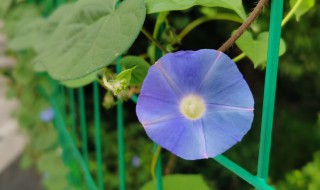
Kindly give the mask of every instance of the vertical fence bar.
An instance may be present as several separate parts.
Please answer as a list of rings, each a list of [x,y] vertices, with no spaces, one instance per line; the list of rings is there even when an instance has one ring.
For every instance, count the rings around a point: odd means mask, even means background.
[[[123,107],[123,103],[121,99],[118,99],[117,106],[117,130],[118,150],[118,164],[120,185],[119,189],[121,190],[125,190],[126,188],[126,178],[125,159],[124,140],[124,126]],[[117,73],[120,73],[121,71],[121,66],[119,62],[121,58],[118,58],[117,60],[116,69]]]
[[[104,188],[103,174],[102,156],[101,138],[101,134],[100,111],[100,104],[99,89],[99,85],[97,81],[96,80],[93,84],[93,88],[94,104],[94,114],[95,134],[95,143],[96,153],[97,168],[98,188],[101,190],[105,189]]]
[[[270,155],[273,121],[274,111],[275,97],[276,89],[277,75],[279,56],[279,49],[281,34],[281,23],[283,11],[283,0],[273,0],[271,4],[270,30],[269,34],[268,51],[268,57],[267,62],[265,82],[264,97],[263,106],[262,121],[262,125],[260,141],[260,146],[258,164],[258,176],[267,181],[268,175],[269,161]]]
[[[53,88],[53,92],[49,96],[47,95],[43,87],[39,86],[38,88],[43,96],[48,96],[50,103],[54,110],[54,122],[56,130],[57,130],[60,137],[60,138],[64,140],[60,142],[61,146],[65,149],[67,145],[72,150],[69,150],[70,154],[74,154],[75,158],[76,162],[77,161],[84,172],[84,176],[88,189],[93,190],[97,190],[97,189],[91,175],[89,170],[81,156],[77,148],[73,142],[72,138],[66,128],[66,123],[61,111],[60,112],[61,106],[60,107],[61,101],[61,97],[60,99],[61,94],[57,90],[58,86],[57,82],[56,82],[49,78],[50,82],[50,83]]]
[[[162,176],[162,161],[161,163],[162,157],[161,152],[160,152],[157,160],[156,167],[156,188],[157,190],[161,190],[163,189]],[[159,145],[155,144],[154,145],[154,152],[156,152],[157,148],[158,150]]]
[[[60,104],[61,112],[63,118],[65,119],[67,115],[66,112],[66,108],[67,108],[66,104],[65,93],[65,88],[62,86],[58,86],[60,85],[56,84],[58,87],[61,94],[61,96],[59,96],[60,100],[59,99]]]
[[[74,94],[74,90],[70,88],[68,88],[69,107],[70,121],[72,136],[74,140],[75,144],[76,142],[76,137],[77,139],[76,132],[76,120],[75,103]]]
[[[162,155],[160,151],[157,161],[156,166],[156,189],[159,190],[163,190],[162,172]],[[162,57],[163,55],[162,49],[156,48],[155,56],[156,60]],[[164,29],[164,25],[162,24],[160,27],[158,34],[156,37],[158,39],[159,39]],[[154,147],[154,152],[158,149],[156,148],[160,145],[155,144]],[[158,16],[159,18],[159,15]]]
[[[88,167],[89,164],[88,147],[88,142],[86,121],[85,104],[85,98],[83,86],[78,89],[78,97],[79,111],[80,121],[81,139],[82,153],[85,161]]]

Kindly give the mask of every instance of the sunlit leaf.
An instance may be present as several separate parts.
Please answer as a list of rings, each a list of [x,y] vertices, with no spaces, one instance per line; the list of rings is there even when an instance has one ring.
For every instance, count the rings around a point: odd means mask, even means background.
[[[184,10],[196,5],[200,5],[208,7],[220,7],[232,10],[235,11],[244,21],[246,18],[246,14],[243,7],[242,2],[241,0],[160,0],[162,1],[156,0],[145,0],[145,1],[147,8],[147,12],[148,14],[153,13],[166,11],[179,10]]]
[[[301,16],[307,12],[313,7],[314,7],[315,3],[316,0],[301,0],[301,2],[297,9],[294,13],[296,17],[297,21],[299,21]],[[290,0],[290,6],[291,8],[295,5],[298,0]]]
[[[268,32],[264,32],[259,34],[256,39],[253,38],[251,33],[247,31],[236,41],[237,46],[250,58],[253,63],[255,68],[261,65],[266,62],[267,58],[268,40],[269,33]],[[286,49],[285,43],[283,39],[281,39],[280,43],[280,47],[279,52],[281,56],[285,53]]]
[[[145,18],[145,3],[141,0],[127,0],[122,2],[117,9],[115,8],[116,0],[111,0],[107,1],[103,0],[83,0],[77,2],[73,8],[54,32],[48,43],[46,48],[42,51],[35,61],[35,63],[42,65],[49,74],[54,78],[60,80],[69,80],[81,78],[110,64],[120,55],[130,47],[139,33]]]

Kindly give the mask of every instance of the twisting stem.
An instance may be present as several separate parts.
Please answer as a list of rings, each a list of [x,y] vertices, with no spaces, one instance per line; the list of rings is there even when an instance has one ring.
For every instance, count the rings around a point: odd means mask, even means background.
[[[219,51],[223,52],[225,51],[235,43],[235,42],[246,30],[259,15],[262,11],[264,6],[268,1],[269,0],[260,0],[257,5],[252,12],[246,21],[237,29],[236,33],[227,40],[218,50]]]
[[[158,161],[159,156],[161,151],[161,147],[159,146],[158,146],[152,160],[151,167],[151,173],[153,181],[156,181],[156,174],[155,176],[156,165]]]
[[[170,156],[169,160],[165,169],[165,170],[164,174],[167,175],[169,175],[173,169],[175,165],[176,161],[176,157],[175,155],[171,153]]]
[[[231,15],[232,14],[226,14],[220,13],[220,14],[213,16],[215,17],[210,17],[204,16],[197,19],[192,22],[185,27],[178,35],[178,39],[181,40],[194,29],[200,25],[206,22],[214,20],[227,20],[242,23],[242,21],[239,17]]]
[[[302,0],[297,0],[295,4],[289,12],[282,21],[281,26],[283,27],[290,19],[297,10],[302,2],[304,1]]]
[[[142,28],[141,31],[151,42],[164,52],[167,53],[168,53],[168,52],[165,47],[160,44],[160,42],[159,42],[154,38],[153,37],[146,29]]]
[[[281,23],[281,25],[283,28],[288,21],[289,21],[300,5],[303,1],[304,0],[297,0],[297,2],[295,4],[289,12],[284,18]],[[246,54],[245,53],[241,53],[241,54],[234,58],[233,61],[236,62],[237,62],[246,57]]]
[[[232,59],[234,62],[237,62],[246,57],[246,54],[244,53],[242,53],[236,57]]]

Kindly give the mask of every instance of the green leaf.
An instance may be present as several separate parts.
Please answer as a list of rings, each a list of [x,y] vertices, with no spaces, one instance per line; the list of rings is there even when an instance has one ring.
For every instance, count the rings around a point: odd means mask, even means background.
[[[201,175],[185,175],[177,174],[173,175],[163,176],[163,189],[168,190],[208,190],[210,189],[207,185],[203,179]],[[141,190],[154,190],[156,189],[154,181],[150,181],[142,187]]]
[[[76,2],[73,8],[57,28],[48,42],[47,47],[40,54],[34,62],[43,66],[53,78],[60,80],[71,80],[80,78],[111,64],[115,59],[129,48],[137,37],[143,24],[145,17],[145,3],[141,0],[126,0],[121,3],[117,9],[115,8],[116,0],[83,0]]]
[[[296,20],[299,21],[301,16],[311,9],[315,4],[315,0],[301,0],[301,2],[298,7],[296,11],[294,13],[296,17]],[[293,7],[296,3],[299,0],[290,0],[290,7],[293,8]]]
[[[147,12],[148,14],[166,11],[179,10],[184,10],[196,5],[200,5],[208,7],[219,7],[229,9],[235,11],[244,21],[246,18],[246,14],[243,7],[242,2],[241,0],[160,0],[162,1],[156,0],[145,0],[145,1],[147,8]]]
[[[21,33],[24,29],[26,27],[32,22],[40,17],[40,14],[36,6],[29,4],[19,4],[19,5],[15,7],[7,13],[5,21],[5,30],[7,35],[10,40],[16,35]]]
[[[108,76],[107,72],[105,72],[103,78],[103,82],[106,88],[107,88],[113,92],[115,96],[121,95],[119,96],[121,96],[125,94],[130,83],[132,72],[136,67],[135,65],[135,67],[121,71],[116,77],[115,79],[108,79],[107,74]]]
[[[47,40],[52,36],[54,32],[65,17],[69,14],[70,14],[70,10],[72,10],[75,4],[74,2],[70,3],[67,3],[63,5],[59,6],[59,8],[54,11],[47,19],[43,19],[46,21],[37,33],[37,38],[34,42],[34,49],[38,52],[39,52],[44,49],[47,45]]]
[[[123,58],[122,58],[120,62],[121,65],[123,69],[130,69],[136,67],[132,72],[130,83],[130,85],[139,85],[142,83],[146,76],[148,72],[150,66],[148,62],[146,62],[143,58],[135,56],[127,56]]]
[[[9,49],[16,50],[14,51],[19,51],[31,48],[36,50],[35,43],[39,38],[39,32],[43,26],[45,22],[44,19],[40,18],[36,19],[24,27],[10,40],[8,45]]]
[[[89,84],[96,80],[98,78],[97,76],[100,71],[99,69],[99,71],[92,73],[84,77],[78,79],[72,80],[63,81],[60,83],[70,88],[77,88],[88,85]]]
[[[200,12],[204,15],[209,18],[213,18],[219,20],[227,20],[242,23],[243,21],[235,12],[225,13],[219,12],[216,8],[202,7],[200,10]]]
[[[266,62],[267,58],[268,40],[269,33],[268,32],[264,32],[259,34],[256,39],[253,39],[252,35],[253,34],[247,31],[236,41],[237,46],[250,58],[253,63],[255,68],[262,65],[262,64]],[[280,47],[279,52],[281,56],[285,53],[286,49],[285,43],[283,39],[281,39],[280,43]]]

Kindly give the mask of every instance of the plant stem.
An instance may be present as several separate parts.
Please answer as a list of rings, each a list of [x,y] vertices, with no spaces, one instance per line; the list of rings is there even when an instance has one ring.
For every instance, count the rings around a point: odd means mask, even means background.
[[[289,12],[282,21],[281,26],[283,27],[290,19],[297,10],[300,5],[303,1],[304,0],[297,0],[295,4]]]
[[[242,53],[236,57],[233,59],[231,59],[235,62],[237,62],[246,57],[246,54],[244,53]]]
[[[225,51],[234,44],[234,43],[246,30],[252,23],[260,14],[262,12],[264,5],[269,1],[267,0],[260,0],[257,5],[252,12],[248,18],[237,30],[234,35],[233,35],[217,50],[223,52]]]
[[[297,1],[290,11],[289,12],[284,18],[281,23],[281,26],[284,27],[284,26],[291,18],[300,5],[303,1],[304,0],[297,0]],[[237,62],[246,57],[246,54],[245,53],[241,53],[241,54],[234,58],[233,61],[236,62]]]
[[[197,19],[193,21],[189,24],[178,34],[178,38],[180,41],[188,34],[194,29],[200,25],[206,22],[214,20],[227,20],[242,23],[242,21],[239,17],[229,14],[225,14],[221,13],[217,15],[214,16],[216,17],[210,17],[204,16]]]
[[[158,146],[152,160],[151,167],[151,173],[153,181],[156,181],[156,174],[155,176],[156,165],[161,151],[161,147],[159,146]]]
[[[161,43],[157,41],[146,29],[142,28],[141,31],[151,42],[164,52],[167,53],[168,53],[168,52],[165,47],[160,44]]]

